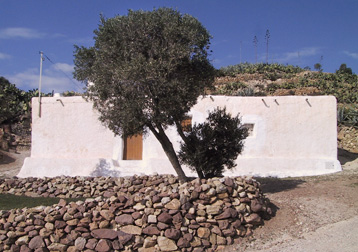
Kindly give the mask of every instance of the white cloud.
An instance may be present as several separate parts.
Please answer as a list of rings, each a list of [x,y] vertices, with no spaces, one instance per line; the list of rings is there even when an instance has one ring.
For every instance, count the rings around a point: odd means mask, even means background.
[[[80,46],[82,45],[87,46],[93,45],[94,44],[94,40],[93,37],[84,37],[82,38],[78,38],[68,39],[67,42]]]
[[[345,54],[355,59],[358,59],[358,53],[353,53],[348,51],[344,51],[344,55]]]
[[[72,65],[65,63],[57,63],[53,65],[53,67],[54,69],[62,71],[66,73],[67,74],[72,74],[72,73],[74,69],[74,65]]]
[[[41,89],[41,91],[45,93],[49,93],[53,91],[60,93],[66,91],[71,91],[82,92],[83,84],[71,78],[73,69],[73,66],[65,63],[59,63],[52,65],[48,68],[43,70]],[[4,76],[12,83],[16,84],[17,87],[25,91],[33,89],[39,88],[39,69],[33,68],[20,73],[10,76]]]
[[[21,27],[14,27],[10,28],[0,29],[0,39],[10,39],[15,38],[34,39],[41,38],[45,36],[45,34],[33,29]]]
[[[299,49],[297,51],[293,52],[287,52],[280,55],[275,59],[275,61],[285,63],[289,63],[293,61],[298,61],[300,57],[301,58],[317,55],[320,53],[320,48],[316,47],[309,47],[305,48]]]
[[[3,53],[0,52],[0,60],[4,59],[8,59],[12,57],[11,56],[7,54]]]

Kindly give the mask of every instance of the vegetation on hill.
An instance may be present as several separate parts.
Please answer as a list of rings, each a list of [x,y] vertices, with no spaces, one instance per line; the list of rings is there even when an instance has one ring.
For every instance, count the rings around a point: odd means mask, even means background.
[[[276,77],[276,79],[284,77],[285,78],[290,78],[293,74],[297,74],[306,70],[296,66],[290,65],[286,65],[275,63],[271,64],[261,63],[254,64],[248,63],[240,63],[242,64],[233,65],[225,67],[220,68],[217,73],[218,76],[230,76],[234,77],[238,74],[265,74],[266,78],[272,80],[273,77]]]
[[[11,84],[8,80],[3,77],[0,77],[0,124],[6,124],[15,122],[19,120],[21,116],[27,113],[30,109],[30,103],[32,95],[32,92],[26,92],[19,89],[13,84]]]
[[[218,70],[215,85],[215,89],[211,91],[211,94],[242,96],[301,95],[332,95],[336,97],[338,102],[338,122],[346,125],[358,127],[358,77],[346,64],[342,64],[335,73],[325,73],[321,71],[312,71],[295,66],[278,64],[268,64],[262,63],[256,64],[244,63],[236,65],[224,67]]]
[[[317,92],[313,94],[333,95],[337,98],[338,102],[344,104],[353,104],[358,103],[358,76],[349,68],[344,64],[334,73],[329,73],[310,71],[296,66],[277,64],[266,64],[262,63],[256,64],[245,63],[221,68],[217,72],[216,89],[212,92],[216,94],[233,95],[280,95],[279,89],[283,95],[294,95],[294,89],[302,89],[311,90],[311,93],[305,93],[311,95],[313,90]],[[282,90],[293,90],[290,92],[282,92]],[[251,92],[247,90],[251,88]]]

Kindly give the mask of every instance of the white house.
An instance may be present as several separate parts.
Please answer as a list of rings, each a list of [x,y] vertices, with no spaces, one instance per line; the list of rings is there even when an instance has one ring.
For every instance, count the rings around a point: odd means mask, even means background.
[[[208,112],[217,107],[224,107],[235,116],[239,112],[243,123],[250,128],[250,135],[245,141],[244,150],[237,160],[237,167],[224,174],[229,176],[246,175],[283,177],[325,174],[340,171],[341,167],[337,157],[337,136],[336,99],[332,96],[290,96],[268,97],[242,97],[208,96],[200,99],[190,112],[192,124],[203,122],[207,116]],[[32,143],[31,156],[26,159],[18,177],[50,177],[62,175],[73,176],[79,175],[86,176],[126,176],[136,174],[169,173],[176,174],[156,138],[151,134],[130,139],[126,139],[116,136],[99,122],[97,112],[93,110],[92,103],[86,101],[81,97],[42,97],[40,117],[39,108],[38,98],[33,98],[32,133]],[[177,134],[175,128],[170,128],[167,132],[175,148],[178,149],[180,138]],[[183,166],[185,173],[189,176],[196,176],[194,172]]]

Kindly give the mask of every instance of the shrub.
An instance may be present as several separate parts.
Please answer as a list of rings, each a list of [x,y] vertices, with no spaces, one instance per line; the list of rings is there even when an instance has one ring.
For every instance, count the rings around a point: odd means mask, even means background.
[[[178,156],[182,164],[186,164],[193,170],[197,172],[199,177],[202,178],[218,177],[223,175],[224,168],[231,169],[236,166],[235,160],[242,151],[244,145],[243,141],[248,135],[247,128],[242,126],[239,116],[231,117],[231,114],[227,113],[225,108],[222,109],[218,108],[209,114],[207,120],[203,123],[199,124],[195,124],[190,132],[186,133],[186,140],[181,144],[181,148]]]
[[[345,125],[353,127],[358,127],[358,106],[351,105],[349,106],[339,106],[337,110],[337,119],[339,124]]]
[[[236,95],[236,94],[239,89],[243,89],[247,87],[248,86],[244,83],[240,82],[229,82],[231,83],[226,83],[226,84],[222,86],[217,89],[217,93],[221,95]]]

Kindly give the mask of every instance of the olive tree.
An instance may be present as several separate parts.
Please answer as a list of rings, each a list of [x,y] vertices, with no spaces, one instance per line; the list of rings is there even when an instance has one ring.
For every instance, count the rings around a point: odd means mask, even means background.
[[[179,127],[186,114],[197,101],[198,96],[203,94],[204,90],[212,85],[215,71],[208,58],[208,51],[211,37],[209,33],[198,20],[189,15],[183,15],[175,10],[167,8],[159,8],[152,11],[130,11],[124,16],[119,15],[112,18],[101,17],[99,26],[94,32],[94,46],[88,48],[75,46],[74,58],[75,68],[74,77],[78,80],[87,83],[86,97],[93,101],[94,106],[100,113],[100,120],[106,124],[115,134],[122,136],[132,136],[140,133],[144,134],[150,131],[157,138],[181,181],[187,180],[172,144],[165,131],[170,126],[175,125]]]

